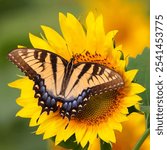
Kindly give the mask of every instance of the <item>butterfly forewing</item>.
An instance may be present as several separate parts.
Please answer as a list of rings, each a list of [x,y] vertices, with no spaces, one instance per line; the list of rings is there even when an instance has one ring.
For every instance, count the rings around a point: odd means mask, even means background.
[[[53,96],[57,96],[59,94],[62,83],[62,82],[66,64],[67,66],[67,61],[61,57],[48,51],[41,50],[37,49],[28,49],[24,48],[26,49],[17,49],[8,54],[9,59],[21,69],[30,79],[34,80],[34,79],[37,75],[41,76],[39,77],[44,80],[44,83],[48,92]]]

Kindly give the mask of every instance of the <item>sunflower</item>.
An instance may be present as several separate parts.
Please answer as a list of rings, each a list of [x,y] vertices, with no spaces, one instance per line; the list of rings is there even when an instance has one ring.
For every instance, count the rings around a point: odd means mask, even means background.
[[[116,134],[117,142],[112,144],[112,149],[115,150],[132,150],[134,147],[139,138],[141,137],[144,132],[146,127],[145,126],[145,118],[143,114],[141,114],[133,112],[129,115],[128,116],[128,121],[126,121],[122,123],[123,129],[121,133],[119,132],[114,133]],[[150,137],[147,137],[146,139],[140,148],[140,150],[149,150],[150,148]],[[100,141],[98,138],[90,148],[92,150],[99,150],[100,148]],[[64,148],[59,146],[55,146],[55,145],[51,143],[52,144],[52,148],[50,149],[56,149],[56,150],[61,148],[63,150],[68,150]]]
[[[49,115],[45,112],[41,114],[41,106],[38,105],[38,99],[34,97],[33,85],[35,84],[27,77],[23,77],[9,84],[11,87],[20,89],[21,91],[20,97],[15,101],[23,108],[15,115],[25,118],[30,118],[30,122],[29,126],[38,126],[38,127],[35,133],[38,135],[43,134],[43,139],[47,139],[55,136],[55,143],[56,145],[63,141],[67,141],[71,136],[75,136],[76,142],[84,147],[89,143],[89,149],[95,146],[96,141],[100,139],[108,143],[115,143],[116,141],[114,130],[122,131],[122,122],[127,120],[128,108],[129,107],[138,103],[142,98],[136,94],[143,92],[146,89],[137,83],[132,82],[138,70],[135,70],[126,71],[126,67],[127,63],[126,60],[122,59],[121,46],[114,47],[113,39],[117,32],[116,30],[105,33],[103,23],[103,15],[96,16],[90,11],[86,19],[86,32],[85,30],[77,19],[71,14],[67,12],[67,16],[61,13],[59,15],[59,21],[63,37],[50,27],[42,26],[42,29],[45,37],[41,38],[29,33],[30,40],[34,48],[38,48],[48,50],[57,54],[63,57],[67,60],[70,60],[72,56],[76,59],[74,63],[82,62],[83,60],[89,62],[96,62],[112,69],[120,75],[124,82],[124,86],[118,90],[117,94],[113,96],[110,94],[101,97],[95,96],[90,99],[82,112],[78,115],[69,121],[67,118],[62,118],[58,111],[49,113]]]
[[[126,0],[128,1],[120,0],[110,0],[106,1],[102,0],[95,0],[91,1],[83,0],[84,1],[79,1],[84,5],[86,10],[92,10],[96,9],[96,13],[98,12],[102,13],[105,20],[104,24],[105,26],[106,31],[109,31],[115,29],[119,30],[119,34],[116,38],[117,44],[122,43],[123,47],[124,54],[130,56],[134,57],[140,53],[141,53],[145,46],[149,47],[150,41],[149,43],[150,36],[150,32],[149,13],[149,0],[139,1],[135,0],[137,1]]]

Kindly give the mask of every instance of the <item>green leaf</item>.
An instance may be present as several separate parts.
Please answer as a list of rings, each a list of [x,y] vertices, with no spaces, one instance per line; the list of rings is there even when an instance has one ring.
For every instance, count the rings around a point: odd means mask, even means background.
[[[88,148],[88,143],[83,149],[82,147],[79,143],[78,145],[76,141],[75,135],[72,135],[66,142],[62,141],[63,142],[59,143],[59,146],[62,146],[63,148],[75,150],[87,150]]]
[[[73,148],[78,146],[78,145],[75,141],[75,136],[74,135],[72,136],[65,142],[63,141],[60,143],[58,144],[61,146],[68,149],[73,149]]]
[[[144,49],[142,54],[137,56],[136,58],[129,58],[129,63],[127,67],[127,70],[137,69],[139,70],[135,78],[135,82],[139,83],[140,84],[146,88],[146,91],[140,94],[139,94],[143,99],[142,104],[143,102],[143,106],[149,106],[150,104],[150,49],[148,48],[146,48]]]
[[[150,126],[150,95],[150,50],[149,48],[145,48],[142,54],[137,56],[136,58],[129,58],[129,64],[127,68],[127,70],[136,69],[140,70],[138,72],[138,73],[135,78],[134,81],[142,85],[146,88],[146,91],[140,94],[139,94],[142,98],[143,100],[141,106],[141,112],[142,110],[145,114],[146,123],[146,127],[149,128]]]
[[[112,145],[101,140],[100,139],[101,150],[112,150]]]
[[[145,106],[141,105],[141,107],[140,107],[142,112],[146,113],[150,113],[150,106]]]
[[[127,68],[129,70],[134,69],[138,69],[139,71],[135,78],[135,82],[136,82],[142,85],[146,88],[146,91],[140,94],[139,94],[142,98],[143,100],[141,106],[141,111],[144,112],[145,116],[146,124],[146,129],[143,135],[138,141],[135,146],[133,150],[139,150],[142,144],[145,140],[149,134],[150,130],[150,50],[149,48],[145,48],[142,54],[137,56],[136,58],[129,58],[129,64]]]
[[[83,149],[79,144],[77,147],[73,148],[73,150],[87,150],[89,145],[88,143]]]
[[[130,107],[128,107],[128,111],[130,115],[133,111],[134,112],[141,113],[140,109],[139,111],[134,105]]]

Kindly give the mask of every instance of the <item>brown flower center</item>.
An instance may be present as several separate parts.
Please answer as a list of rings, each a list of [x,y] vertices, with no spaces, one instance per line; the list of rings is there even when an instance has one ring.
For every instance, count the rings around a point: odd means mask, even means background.
[[[89,124],[89,125],[93,125],[101,123],[103,121],[107,120],[109,116],[111,116],[114,111],[118,106],[119,100],[117,99],[118,93],[119,95],[118,91],[114,91],[112,92],[108,92],[101,95],[99,95],[92,97],[91,98],[87,103],[87,104],[83,109],[76,117],[76,118],[79,122],[83,122]]]
[[[105,66],[109,66],[107,67],[113,68],[112,64],[108,61],[106,57],[100,56],[102,55],[97,53],[93,54],[89,54],[91,53],[88,51],[86,51],[85,54],[75,54],[74,57],[74,64],[78,63],[79,62],[92,62],[104,65]]]

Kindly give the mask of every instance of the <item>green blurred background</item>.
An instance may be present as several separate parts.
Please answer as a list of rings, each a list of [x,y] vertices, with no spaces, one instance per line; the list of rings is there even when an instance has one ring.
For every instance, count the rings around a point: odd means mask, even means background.
[[[0,0],[0,69],[0,130],[0,150],[47,150],[47,140],[43,141],[41,136],[37,136],[32,133],[36,128],[28,128],[29,119],[24,119],[14,116],[20,107],[16,104],[15,100],[19,95],[19,91],[11,88],[7,86],[8,83],[13,81],[17,78],[16,74],[22,74],[14,65],[7,60],[7,53],[19,45],[24,45],[28,47],[32,47],[29,41],[28,34],[30,32],[37,35],[40,35],[41,31],[40,25],[47,25],[59,31],[60,31],[58,20],[58,12],[71,12],[75,15],[79,14],[82,10],[81,4],[80,6],[77,1],[71,0],[24,0]]]
[[[22,74],[14,65],[7,60],[7,53],[14,49],[19,45],[24,45],[28,47],[32,47],[29,41],[28,33],[30,32],[40,37],[41,30],[40,25],[47,25],[51,27],[60,32],[59,24],[58,19],[58,13],[61,12],[65,13],[70,12],[78,18],[81,16],[85,16],[86,12],[91,9],[92,10],[98,11],[98,4],[96,7],[94,4],[95,0],[93,0],[91,5],[84,4],[90,2],[87,0],[81,2],[76,0],[12,0],[0,0],[0,150],[48,150],[48,144],[46,140],[42,141],[42,136],[36,136],[33,132],[37,129],[28,127],[29,119],[23,119],[15,116],[16,112],[21,108],[16,104],[15,100],[19,95],[19,91],[11,88],[6,85],[18,78],[16,74]],[[147,26],[149,29],[149,0],[141,0],[140,2],[145,7],[141,8],[141,13],[145,12],[144,13],[144,19],[148,20]],[[126,2],[134,4],[138,0],[126,0]],[[117,12],[123,10],[120,6],[117,10],[114,15],[117,16]],[[114,23],[112,19],[106,17],[112,24]],[[113,28],[109,24],[105,23],[108,27],[107,29]],[[127,25],[127,33],[132,31]],[[149,46],[148,41],[146,46],[145,42],[141,47]],[[136,25],[135,30],[139,30],[139,25]],[[130,10],[129,14],[133,14],[134,10]],[[142,30],[147,23],[141,25]],[[143,35],[143,38],[139,39],[143,39],[147,36]],[[135,44],[136,47],[139,44]],[[134,18],[137,19],[137,16]],[[134,37],[131,38],[135,39]],[[124,5],[121,6],[124,7]],[[131,42],[131,40],[128,41]]]

